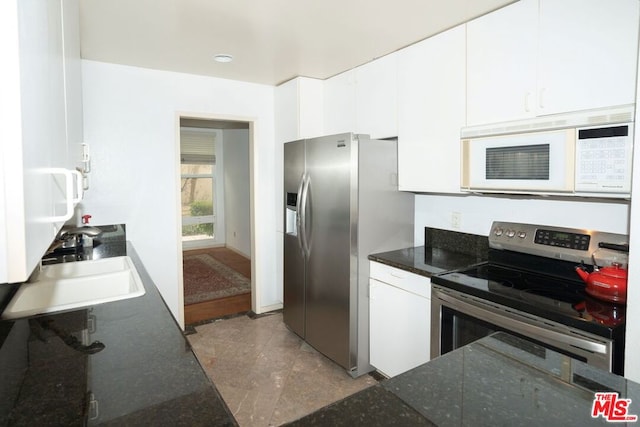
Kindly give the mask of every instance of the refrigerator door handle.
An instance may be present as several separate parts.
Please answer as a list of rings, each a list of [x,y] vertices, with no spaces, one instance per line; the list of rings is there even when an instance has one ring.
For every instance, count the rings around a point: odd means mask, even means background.
[[[301,236],[303,253],[307,257],[309,256],[310,250],[307,239],[307,215],[308,193],[309,186],[310,182],[310,178],[308,174],[303,174],[303,186],[301,196],[300,208],[301,208],[299,215],[300,221],[300,226],[299,235]]]
[[[303,256],[304,256],[304,248],[302,238],[302,229],[303,231],[301,220],[302,215],[301,207],[302,203],[303,191],[305,179],[305,173],[300,177],[300,180],[297,192],[298,196],[296,202],[296,232],[298,244]]]

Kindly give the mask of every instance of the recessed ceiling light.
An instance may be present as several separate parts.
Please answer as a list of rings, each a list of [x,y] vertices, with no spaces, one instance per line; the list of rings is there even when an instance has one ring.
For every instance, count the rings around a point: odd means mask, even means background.
[[[224,63],[228,63],[232,61],[233,60],[233,56],[229,54],[218,54],[214,55],[214,60],[217,62]]]

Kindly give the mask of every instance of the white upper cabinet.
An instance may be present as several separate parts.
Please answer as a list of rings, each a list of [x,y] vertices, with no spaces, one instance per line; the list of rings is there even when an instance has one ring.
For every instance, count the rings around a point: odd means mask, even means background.
[[[62,0],[63,49],[64,71],[66,135],[68,146],[68,167],[74,169],[79,166],[82,160],[83,124],[82,83],[80,48],[79,13],[79,0]]]
[[[275,126],[277,143],[283,143],[309,137],[321,136],[323,132],[323,80],[302,77],[297,77],[277,87],[275,93]]]
[[[537,0],[522,0],[467,23],[467,125],[489,123],[534,116],[533,106],[535,102],[532,98],[536,94],[537,42]]]
[[[64,222],[72,216],[74,206],[79,200],[78,175],[69,170],[64,50],[63,45],[63,9],[61,0],[7,0],[0,2],[0,49],[4,57],[0,90],[0,115],[2,122],[0,129],[1,148],[0,159],[0,224],[0,283],[24,282],[36,266]]]
[[[635,83],[638,47],[638,33],[640,1],[634,0],[540,0],[539,77],[538,111],[540,115],[635,103]]]
[[[491,123],[557,113],[633,103],[637,54],[639,7],[638,0],[523,0],[467,23],[467,125]]]
[[[330,78],[324,81],[324,134],[328,135],[349,132],[356,132],[356,93],[355,70],[353,69]]]
[[[465,125],[465,25],[449,30],[404,49],[398,52],[398,135],[399,189],[407,191],[449,193],[460,193],[460,128]]]
[[[393,53],[328,79],[324,83],[324,134],[333,134],[352,132],[370,135],[372,139],[393,137],[397,136],[397,55]]]
[[[393,137],[397,136],[397,53],[392,53],[356,68],[356,132],[370,135],[374,139]]]

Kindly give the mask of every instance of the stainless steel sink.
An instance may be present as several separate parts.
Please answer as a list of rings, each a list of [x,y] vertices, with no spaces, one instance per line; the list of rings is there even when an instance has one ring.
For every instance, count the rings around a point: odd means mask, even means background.
[[[77,309],[94,305],[141,296],[145,291],[142,281],[130,257],[124,256],[96,260],[72,262],[43,266],[41,271],[36,281],[22,284],[2,314],[3,319],[13,319],[45,313],[52,313],[65,310]]]

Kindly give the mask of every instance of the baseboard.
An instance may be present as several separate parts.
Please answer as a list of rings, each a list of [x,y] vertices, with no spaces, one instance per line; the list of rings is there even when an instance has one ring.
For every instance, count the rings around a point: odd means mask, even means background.
[[[183,242],[182,246],[182,250],[185,251],[202,249],[213,248],[223,247],[227,246],[223,243],[215,243],[215,244],[204,242],[194,241],[189,244],[184,244],[187,242]]]
[[[243,252],[236,248],[226,245],[225,247],[231,251],[235,253],[248,259],[252,259],[251,258],[250,254],[247,254]]]
[[[267,306],[260,307],[256,312],[256,314],[261,314],[272,311],[279,310],[283,308],[283,303],[277,303],[279,304],[275,304]]]

